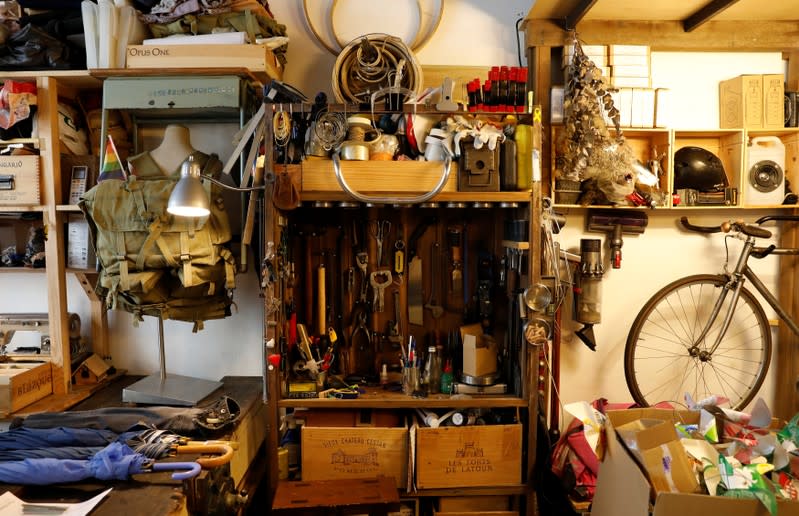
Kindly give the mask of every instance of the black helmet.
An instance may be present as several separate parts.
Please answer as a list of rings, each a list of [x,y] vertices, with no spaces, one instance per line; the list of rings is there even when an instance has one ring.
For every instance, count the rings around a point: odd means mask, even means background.
[[[703,192],[718,191],[729,185],[721,160],[711,152],[703,148],[692,146],[687,146],[679,149],[674,156],[674,190],[688,188]]]

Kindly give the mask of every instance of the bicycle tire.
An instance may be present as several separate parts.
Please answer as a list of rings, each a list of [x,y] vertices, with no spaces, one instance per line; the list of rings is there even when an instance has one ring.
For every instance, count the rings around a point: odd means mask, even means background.
[[[729,328],[711,358],[704,360],[694,352],[693,357],[687,344],[701,332],[713,306],[720,288],[729,280],[723,275],[704,274],[684,277],[667,285],[653,295],[640,311],[633,323],[625,345],[624,367],[627,386],[635,402],[642,406],[649,406],[662,401],[684,404],[684,393],[689,393],[695,402],[713,395],[721,395],[727,397],[732,408],[741,409],[750,403],[763,384],[770,364],[772,345],[769,323],[761,304],[748,289],[742,288]],[[718,316],[704,342],[712,346],[732,296],[728,295]],[[706,349],[702,342],[698,348]]]

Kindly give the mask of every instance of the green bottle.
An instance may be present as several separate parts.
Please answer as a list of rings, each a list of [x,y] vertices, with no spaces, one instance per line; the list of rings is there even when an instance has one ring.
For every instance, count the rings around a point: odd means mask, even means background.
[[[453,378],[452,365],[451,360],[447,360],[443,372],[441,376],[440,385],[440,392],[443,394],[450,394],[452,393],[454,377]]]

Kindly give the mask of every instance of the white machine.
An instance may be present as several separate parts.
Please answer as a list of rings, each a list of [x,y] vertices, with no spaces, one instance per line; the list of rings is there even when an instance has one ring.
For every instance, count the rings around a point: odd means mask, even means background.
[[[743,205],[750,206],[781,205],[785,195],[785,148],[781,140],[775,136],[753,137],[747,149],[747,167],[744,180],[744,192]]]

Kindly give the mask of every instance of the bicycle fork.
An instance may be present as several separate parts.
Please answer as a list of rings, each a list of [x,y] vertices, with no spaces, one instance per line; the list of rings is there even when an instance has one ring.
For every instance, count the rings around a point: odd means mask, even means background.
[[[720,344],[728,329],[746,277],[751,279],[757,290],[763,293],[764,288],[762,284],[753,274],[746,264],[754,246],[754,239],[748,236],[745,241],[744,246],[734,270],[729,274],[729,278],[723,287],[719,296],[715,302],[709,318],[701,333],[694,341],[692,345],[688,350],[691,356],[699,359],[703,362],[708,362]],[[709,333],[721,311],[721,309],[728,294],[733,295],[730,304],[725,314],[723,322],[713,344],[709,349],[702,349],[700,345]]]

